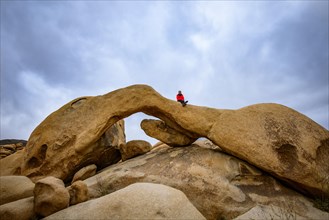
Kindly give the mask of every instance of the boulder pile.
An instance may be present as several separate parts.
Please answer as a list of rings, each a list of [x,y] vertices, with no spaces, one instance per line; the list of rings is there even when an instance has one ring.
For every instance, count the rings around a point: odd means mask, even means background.
[[[0,140],[0,159],[4,158],[12,154],[17,152],[18,151],[23,149],[26,145],[27,141],[23,140],[14,140],[9,139],[5,140]]]

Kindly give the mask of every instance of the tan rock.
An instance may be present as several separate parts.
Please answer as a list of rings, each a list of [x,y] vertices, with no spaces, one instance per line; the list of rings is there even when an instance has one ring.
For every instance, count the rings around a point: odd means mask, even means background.
[[[89,219],[166,219],[205,219],[199,211],[193,206],[185,195],[181,191],[164,185],[148,183],[137,183],[105,196],[76,205],[47,217],[45,220],[58,219]]]
[[[12,154],[13,154],[13,152],[9,150],[5,149],[1,148],[3,149],[0,149],[0,159],[4,158]]]
[[[156,120],[146,119],[141,122],[141,127],[144,131],[146,134],[163,142],[171,146],[185,146],[189,145],[194,142],[197,138],[192,138],[185,135],[185,134],[181,133],[174,129],[170,127],[164,122],[160,120]]]
[[[36,214],[43,217],[50,215],[56,212],[66,208],[69,206],[70,198],[69,192],[65,187],[63,181],[57,178],[53,177],[47,177],[36,182],[34,190],[34,209]]]
[[[152,150],[157,147],[163,145],[164,144],[166,143],[164,143],[160,141],[158,142],[152,146]]]
[[[36,219],[36,217],[34,213],[34,200],[33,196],[28,198],[22,199],[11,202],[0,206],[0,212],[1,220],[27,220]]]
[[[79,180],[83,180],[88,178],[96,174],[97,166],[93,164],[88,166],[87,166],[78,171],[74,176],[71,183],[72,183]]]
[[[132,158],[136,156],[144,154],[150,151],[152,147],[152,146],[149,142],[141,140],[133,140],[128,142],[125,144],[120,145],[120,149],[122,160],[124,161],[128,159]]]
[[[329,181],[328,177],[329,169],[329,132],[325,129],[307,117],[294,110],[284,106],[276,104],[258,104],[222,114],[219,120],[214,125],[208,135],[209,138],[227,152],[251,163],[262,169],[271,173],[300,191],[308,194],[321,196],[326,195],[329,197]]]
[[[70,196],[70,205],[74,205],[79,203],[87,201],[89,198],[87,185],[83,182],[83,181],[79,180],[75,182],[68,188],[68,189]]]
[[[91,143],[89,143],[88,147],[83,151],[75,149],[72,145],[80,140],[76,132],[79,130],[83,130],[82,126],[88,126],[93,127],[92,119],[86,116],[85,112],[81,111],[80,106],[84,106],[84,103],[79,104],[83,99],[79,101],[76,100],[64,106],[49,117],[37,127],[31,136],[26,148],[26,153],[22,168],[22,174],[27,176],[36,181],[46,176],[53,176],[61,179],[65,182],[70,182],[76,172],[88,164],[96,164],[99,169],[103,168],[109,165],[117,162],[121,159],[117,144],[125,143],[124,126],[124,121],[119,121],[105,129],[102,129],[102,133]],[[94,136],[91,134],[83,134],[87,136]]]
[[[50,115],[34,130],[29,139],[27,147],[27,154],[22,169],[23,174],[32,177],[51,173],[65,180],[69,174],[80,163],[82,155],[98,155],[96,144],[105,131],[119,120],[137,112],[142,112],[159,118],[172,129],[192,138],[206,137],[225,151],[269,172],[302,192],[314,195],[329,195],[329,186],[327,178],[329,171],[329,131],[316,123],[309,118],[285,106],[276,104],[258,104],[235,110],[225,110],[189,105],[183,108],[179,107],[180,103],[164,98],[151,87],[144,85],[134,85],[100,96],[80,98],[72,101]],[[49,165],[50,161],[57,161],[62,164],[62,158],[71,158],[65,162],[63,167],[58,164]],[[67,156],[56,156],[60,150],[53,149],[60,149]]]
[[[26,141],[22,140],[11,139],[7,140],[9,139],[5,140],[0,140],[0,159],[4,158],[24,148],[26,144]]]
[[[196,145],[203,148],[216,150],[221,151],[223,150],[218,146],[216,145],[211,141],[207,139],[201,138],[197,140],[191,145]]]
[[[6,145],[2,145],[1,144],[0,149],[5,149],[9,150],[13,153],[16,152],[16,144],[8,144]]]
[[[321,211],[315,211],[306,207],[311,207],[311,204],[306,205],[306,199],[302,196],[282,185],[272,177],[249,164],[232,156],[215,149],[203,147],[211,144],[206,140],[199,148],[195,142],[191,147],[177,148],[172,148],[163,144],[154,149],[149,153],[109,167],[92,177],[83,181],[88,185],[90,197],[99,197],[103,195],[101,192],[106,190],[110,193],[123,188],[134,182],[148,182],[164,184],[180,190],[187,196],[195,207],[208,219],[231,219],[243,214],[252,208],[260,204],[266,205],[271,204],[284,207],[293,207],[292,210],[301,216],[310,216],[310,212],[316,213],[314,216],[322,217]]]
[[[0,176],[21,175],[21,166],[24,160],[23,158],[25,154],[25,149],[22,149],[24,150],[19,151],[4,158],[0,160]]]
[[[328,219],[329,217],[329,213],[323,212],[319,210],[313,208],[309,206],[304,208],[309,209],[310,209],[309,212],[304,212],[308,215],[304,216],[301,216],[295,212],[295,210],[291,207],[287,206],[267,205],[257,205],[242,215],[237,217],[238,218],[234,218],[234,220],[239,220],[252,219],[256,220],[273,219],[322,219]]]
[[[1,194],[0,205],[1,205],[21,199],[29,197],[33,195],[33,191],[35,184],[28,178],[24,176],[0,176],[0,196]]]

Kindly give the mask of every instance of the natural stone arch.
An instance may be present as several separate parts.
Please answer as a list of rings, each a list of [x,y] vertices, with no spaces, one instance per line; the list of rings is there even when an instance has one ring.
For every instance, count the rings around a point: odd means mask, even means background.
[[[149,86],[143,85],[134,85],[99,96],[79,98],[67,104],[47,117],[32,133],[26,147],[27,153],[22,169],[23,175],[43,175],[54,167],[47,167],[47,153],[45,160],[38,169],[31,170],[28,164],[43,145],[48,145],[47,151],[59,149],[74,152],[70,155],[78,156],[92,154],[95,150],[95,144],[108,128],[120,120],[137,112],[141,112],[159,118],[171,129],[192,139],[200,137],[206,137],[226,151],[278,177],[302,191],[311,194],[317,194],[324,193],[329,196],[329,188],[328,184],[323,187],[323,183],[329,172],[329,163],[322,163],[325,167],[319,167],[315,161],[317,149],[329,138],[329,132],[325,129],[307,117],[287,107],[276,104],[261,104],[249,106],[238,110],[227,110],[189,105],[183,107],[178,103],[162,96]],[[295,163],[291,163],[289,156],[282,160],[281,152],[284,152],[284,146],[290,146],[294,149],[292,157]],[[75,126],[69,125],[68,121],[72,122]],[[320,147],[327,152],[328,148]],[[69,164],[65,169],[70,169]]]

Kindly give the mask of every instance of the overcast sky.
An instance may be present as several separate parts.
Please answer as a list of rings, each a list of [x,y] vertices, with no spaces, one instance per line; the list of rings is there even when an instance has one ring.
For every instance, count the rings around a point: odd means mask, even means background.
[[[328,1],[153,1],[5,1],[1,0],[1,138],[27,139],[35,127],[48,115],[76,97],[102,94],[134,84],[148,84],[166,97],[174,99],[178,89],[182,91],[191,104],[219,108],[238,109],[252,104],[273,102],[282,104],[301,112],[328,129],[329,125],[328,32]],[[146,137],[139,125],[141,119],[150,117],[140,113],[129,117],[126,121],[127,140],[139,139],[155,141]]]

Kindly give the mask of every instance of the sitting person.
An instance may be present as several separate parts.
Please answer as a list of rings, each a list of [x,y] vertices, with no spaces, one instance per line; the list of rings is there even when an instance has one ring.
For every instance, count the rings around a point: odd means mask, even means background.
[[[177,101],[181,103],[183,107],[185,106],[188,101],[185,101],[184,96],[181,91],[178,91],[178,94],[176,96]]]

